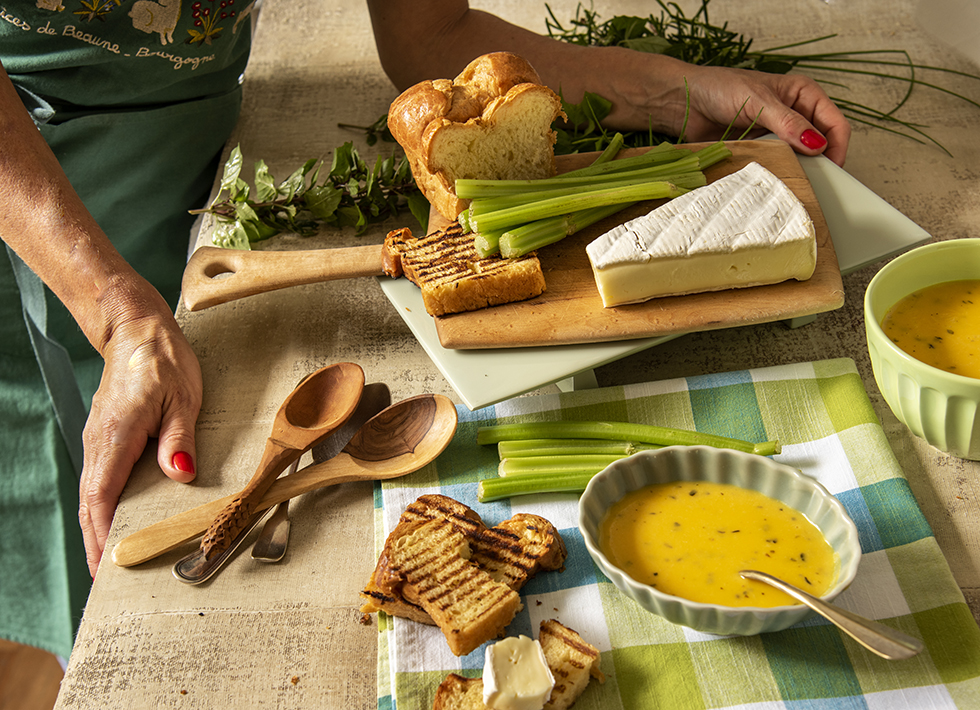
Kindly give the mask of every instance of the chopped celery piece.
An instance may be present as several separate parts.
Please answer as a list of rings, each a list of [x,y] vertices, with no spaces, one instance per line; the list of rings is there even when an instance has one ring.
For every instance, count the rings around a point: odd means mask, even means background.
[[[478,428],[476,441],[480,444],[496,444],[503,440],[547,438],[591,438],[635,441],[665,446],[670,445],[704,445],[737,450],[766,456],[779,453],[781,449],[778,441],[755,443],[695,431],[651,425],[603,421],[555,421],[501,424]]]
[[[517,495],[547,492],[563,492],[582,493],[595,473],[574,473],[565,475],[545,474],[530,474],[515,476],[487,478],[478,483],[478,501],[483,502],[488,502]]]
[[[523,224],[513,229],[505,231],[498,239],[498,245],[501,255],[506,258],[516,258],[553,243],[627,207],[635,203],[621,203],[593,208],[551,218]]]
[[[539,439],[503,440],[497,443],[499,458],[558,456],[578,454],[615,454],[627,456],[642,450],[661,448],[660,446],[629,441],[622,441],[599,439],[562,439]]]
[[[498,476],[528,475],[540,473],[544,474],[597,473],[613,462],[625,458],[626,454],[573,454],[571,455],[538,456],[501,459],[498,468]]]
[[[547,199],[529,204],[499,210],[481,215],[470,215],[469,221],[471,230],[479,232],[505,230],[533,220],[558,216],[573,211],[622,203],[675,197],[688,191],[666,182],[657,181],[644,184],[618,188],[601,189],[579,193],[573,196]]]

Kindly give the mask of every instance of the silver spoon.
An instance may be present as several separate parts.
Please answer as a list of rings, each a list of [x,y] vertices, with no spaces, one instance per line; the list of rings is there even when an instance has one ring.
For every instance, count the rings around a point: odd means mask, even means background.
[[[240,546],[259,523],[269,515],[269,508],[256,512],[252,517],[242,528],[226,549],[208,559],[199,548],[175,563],[172,571],[175,578],[190,585],[197,585],[206,581],[216,574]]]
[[[739,572],[743,578],[755,580],[766,583],[788,594],[830,621],[864,647],[882,657],[891,660],[898,660],[910,658],[922,651],[924,647],[922,641],[897,630],[827,603],[767,573],[751,570],[744,570]]]

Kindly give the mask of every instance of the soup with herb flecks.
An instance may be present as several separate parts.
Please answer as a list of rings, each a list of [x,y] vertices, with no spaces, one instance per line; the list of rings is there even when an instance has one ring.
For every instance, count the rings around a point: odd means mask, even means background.
[[[600,524],[599,547],[610,561],[637,581],[654,587],[661,592],[694,601],[736,607],[748,606],[767,607],[797,604],[791,597],[761,582],[740,578],[739,570],[751,569],[767,572],[818,597],[831,588],[837,576],[836,554],[821,532],[804,514],[760,492],[724,483],[693,481],[650,485],[627,494],[610,508]]]
[[[948,372],[974,378],[980,378],[980,279],[974,280],[956,280],[933,285],[916,291],[901,299],[886,312],[881,325],[887,337],[909,355],[929,365]]]

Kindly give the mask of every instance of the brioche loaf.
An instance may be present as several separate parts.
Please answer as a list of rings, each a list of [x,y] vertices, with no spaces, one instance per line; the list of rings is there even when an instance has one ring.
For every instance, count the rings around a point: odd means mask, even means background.
[[[539,76],[527,61],[513,54],[499,51],[476,58],[454,80],[442,79],[422,82],[406,90],[390,105],[387,124],[394,138],[404,149],[417,184],[430,203],[447,219],[454,220],[467,205],[455,195],[455,180],[460,178],[527,179],[549,177],[555,174],[554,147],[556,136],[550,125],[562,114],[560,98],[550,89],[542,85]]]
[[[473,234],[466,234],[458,223],[454,222],[446,229],[416,239],[408,228],[395,230],[387,234],[382,251],[384,273],[393,277],[404,276],[419,286],[426,311],[434,316],[477,310],[484,307],[525,300],[541,294],[545,289],[544,274],[537,256],[532,253],[516,259],[505,259],[498,254],[482,259],[476,252]]]
[[[395,562],[395,548],[407,544],[399,542],[405,535],[415,534],[423,523],[438,521],[447,522],[467,543],[468,564],[487,576],[494,585],[501,585],[515,592],[540,570],[562,570],[567,552],[560,534],[549,521],[537,515],[519,514],[492,528],[487,528],[477,513],[464,504],[442,495],[431,494],[422,496],[405,508],[396,526],[389,535],[375,569],[361,595],[367,601],[361,608],[362,612],[373,613],[378,611],[422,623],[439,625],[444,630],[445,617],[434,617],[424,602],[423,588],[430,583],[422,579],[425,575],[409,574],[403,562]],[[498,634],[494,633],[480,640],[473,648]],[[486,590],[494,589],[496,594],[500,590],[487,584]],[[478,633],[488,633],[488,628],[482,627]]]
[[[601,683],[606,679],[599,669],[599,654],[597,649],[585,641],[578,633],[555,620],[545,620],[540,625],[539,638],[547,663],[556,683],[543,710],[566,710],[582,695],[590,679],[594,677]],[[434,699],[433,710],[487,710],[483,700],[483,680],[479,678],[466,678],[453,673],[448,675],[438,688]]]

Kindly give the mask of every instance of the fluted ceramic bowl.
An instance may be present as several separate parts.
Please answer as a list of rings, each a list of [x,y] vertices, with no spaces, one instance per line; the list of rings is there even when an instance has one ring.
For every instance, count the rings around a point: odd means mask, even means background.
[[[867,342],[875,380],[886,402],[896,417],[916,435],[941,451],[966,459],[980,460],[980,379],[950,373],[923,363],[897,347],[885,334],[880,324],[887,311],[906,295],[931,285],[953,280],[980,279],[980,239],[972,238],[932,243],[909,251],[886,264],[871,280],[865,294],[864,311]]]
[[[819,529],[835,551],[838,564],[835,581],[823,599],[829,601],[850,585],[856,575],[861,555],[857,529],[841,504],[818,482],[795,469],[762,456],[703,446],[672,446],[656,450],[644,451],[615,462],[591,479],[579,502],[579,527],[589,552],[598,567],[615,586],[645,609],[674,623],[707,633],[723,635],[750,635],[785,629],[802,620],[811,613],[804,605],[791,605],[768,608],[754,607],[734,607],[696,602],[662,592],[633,578],[609,561],[599,547],[599,530],[601,522],[609,508],[628,493],[649,485],[677,481],[705,481],[729,484],[758,491],[803,513]]]

